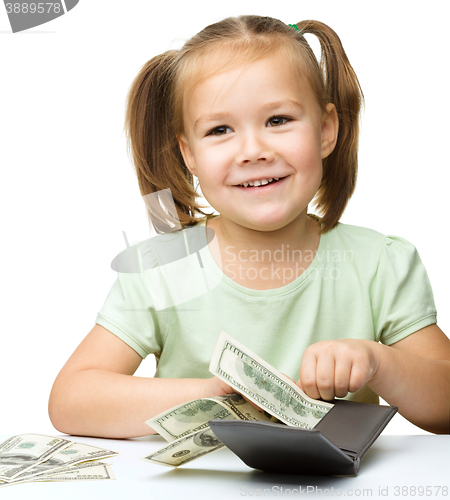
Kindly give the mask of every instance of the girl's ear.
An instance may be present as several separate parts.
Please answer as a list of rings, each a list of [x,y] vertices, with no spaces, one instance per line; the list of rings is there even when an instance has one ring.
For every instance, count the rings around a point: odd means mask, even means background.
[[[336,109],[333,103],[329,103],[326,107],[326,113],[324,113],[322,125],[321,129],[322,137],[321,150],[322,148],[322,159],[323,159],[330,155],[334,149],[337,141],[339,127],[339,123]]]
[[[188,169],[192,175],[197,176],[197,172],[196,172],[194,156],[188,142],[187,138],[182,134],[178,139],[180,150],[183,157],[185,163]]]

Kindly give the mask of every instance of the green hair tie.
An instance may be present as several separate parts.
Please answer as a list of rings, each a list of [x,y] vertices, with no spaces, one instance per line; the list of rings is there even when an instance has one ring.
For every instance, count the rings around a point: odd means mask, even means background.
[[[300,31],[301,34],[303,34],[303,33],[298,27],[296,24],[289,24],[289,26],[293,27],[295,30]]]

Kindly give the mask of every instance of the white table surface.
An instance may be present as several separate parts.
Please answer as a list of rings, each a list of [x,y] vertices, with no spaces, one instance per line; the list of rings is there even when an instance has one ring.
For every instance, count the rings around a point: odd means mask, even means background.
[[[270,474],[254,470],[248,467],[228,449],[220,450],[176,469],[168,468],[145,462],[139,459],[162,447],[166,442],[161,436],[154,436],[124,440],[103,439],[69,436],[71,440],[117,451],[122,455],[101,461],[111,463],[116,480],[95,481],[28,483],[3,488],[0,493],[1,500],[42,499],[50,500],[133,499],[224,499],[258,497],[299,498],[312,498],[316,496],[378,498],[450,498],[450,435],[415,435],[409,436],[381,435],[364,457],[357,476],[299,476]],[[0,443],[11,436],[0,434]],[[423,488],[423,494],[419,496],[419,487]],[[68,437],[60,434],[52,434],[57,437]],[[447,496],[444,489],[436,487],[447,487]]]

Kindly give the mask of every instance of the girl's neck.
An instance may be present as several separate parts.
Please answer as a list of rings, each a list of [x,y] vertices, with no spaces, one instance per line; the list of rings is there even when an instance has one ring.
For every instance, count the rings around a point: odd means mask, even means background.
[[[217,239],[221,249],[225,251],[225,248],[232,249],[236,252],[254,250],[261,251],[266,250],[273,251],[288,246],[292,249],[305,250],[317,250],[319,239],[320,241],[320,223],[316,220],[308,216],[305,210],[303,214],[286,226],[278,230],[266,232],[253,230],[239,225],[231,221],[220,216],[208,220],[207,226],[215,231]]]
[[[320,225],[318,221],[307,216],[305,211],[304,216],[294,224],[274,232],[260,232],[232,224],[219,216],[207,222],[207,227],[215,230],[216,236],[209,245],[212,256],[224,274],[240,285],[250,289],[259,290],[268,290],[283,287],[300,276],[311,263],[318,249],[320,241]]]

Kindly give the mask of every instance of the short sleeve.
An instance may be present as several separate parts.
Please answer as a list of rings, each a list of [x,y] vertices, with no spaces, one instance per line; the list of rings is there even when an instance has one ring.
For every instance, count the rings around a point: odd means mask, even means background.
[[[426,270],[415,247],[405,239],[395,236],[386,236],[382,243],[377,268],[371,283],[370,292],[375,338],[385,344],[390,345],[426,326],[436,323],[437,315],[432,290]]]
[[[143,358],[152,353],[157,354],[161,352],[161,341],[151,297],[143,272],[117,272],[118,277],[113,284],[103,305],[96,318],[96,323],[102,326],[117,336],[131,347]]]

